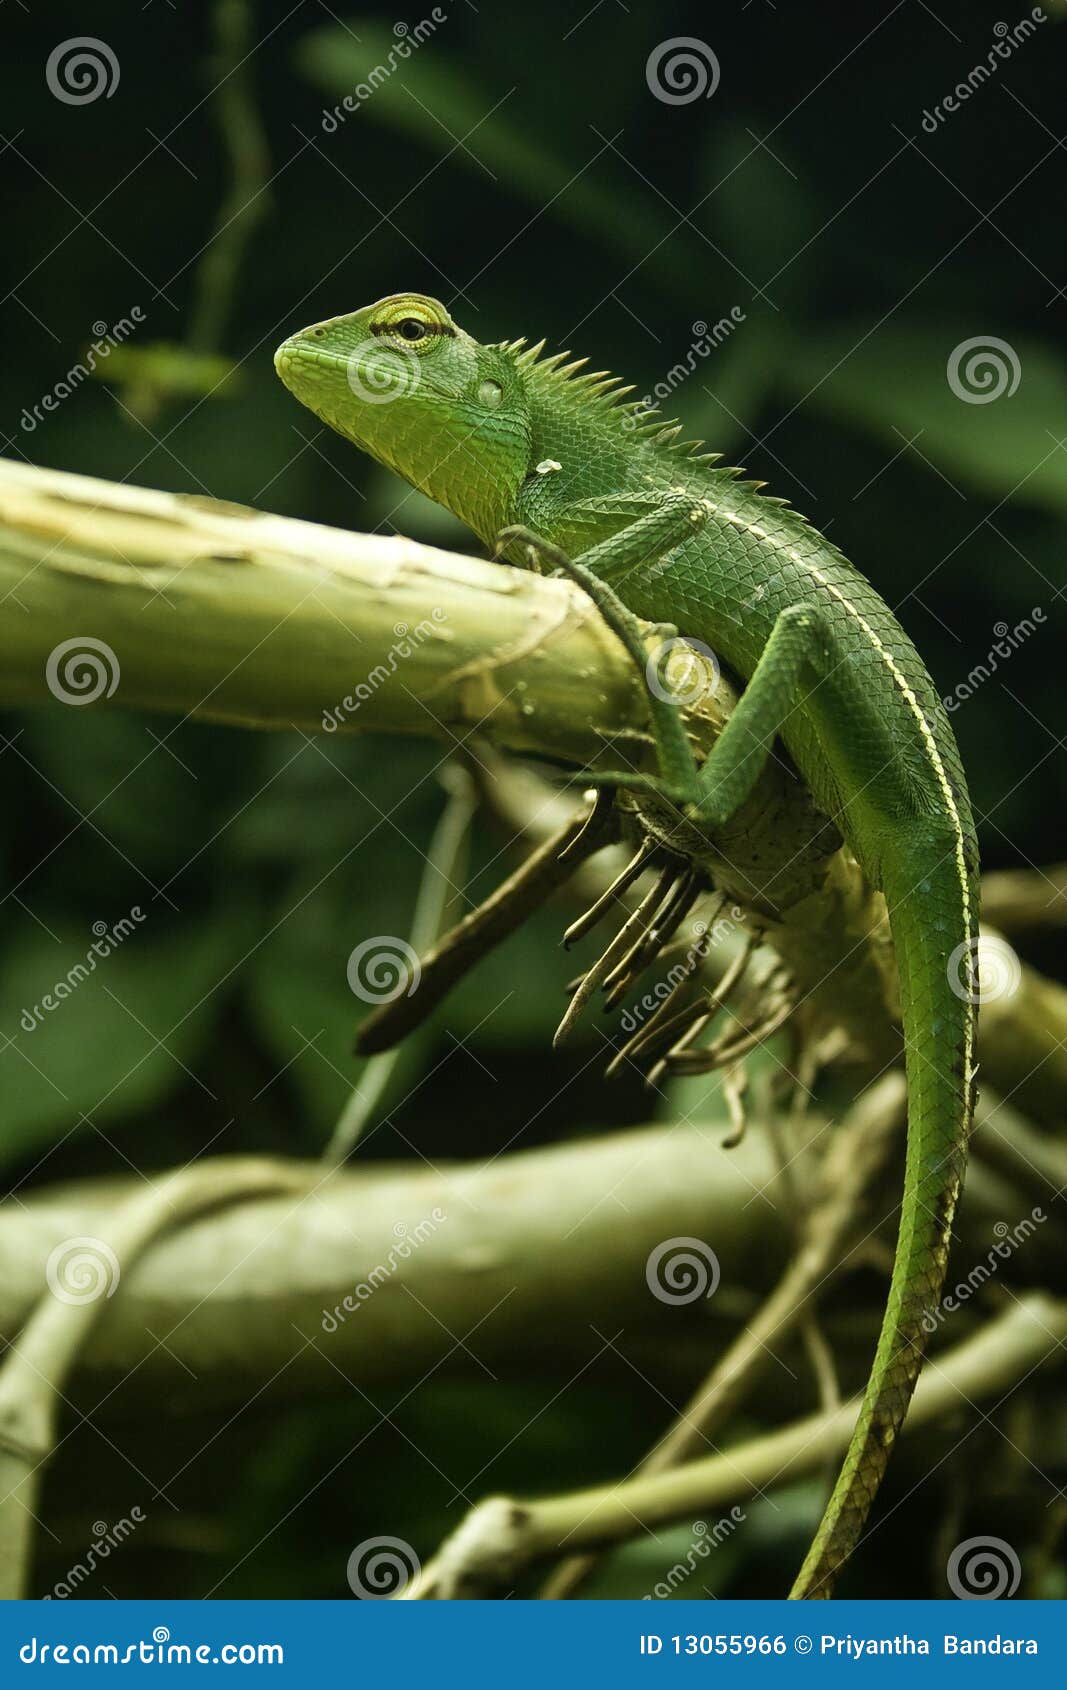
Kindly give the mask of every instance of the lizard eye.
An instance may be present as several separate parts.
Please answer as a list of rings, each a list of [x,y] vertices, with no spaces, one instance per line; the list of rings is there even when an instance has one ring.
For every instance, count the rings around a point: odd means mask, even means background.
[[[437,301],[418,295],[396,295],[380,303],[369,325],[371,333],[419,350],[420,354],[427,352],[442,339],[454,338],[457,332],[445,307]]]

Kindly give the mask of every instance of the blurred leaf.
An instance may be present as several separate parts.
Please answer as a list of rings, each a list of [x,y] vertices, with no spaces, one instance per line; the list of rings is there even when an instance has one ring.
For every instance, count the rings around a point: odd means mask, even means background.
[[[196,849],[194,821],[198,811],[201,787],[170,720],[106,710],[79,711],[68,706],[26,714],[20,743],[28,760],[57,791],[51,795],[59,810],[62,830],[79,828],[84,842],[97,828],[140,868],[160,870],[178,868]]]
[[[215,990],[241,955],[252,928],[240,907],[217,912],[205,921],[159,937],[152,931],[159,917],[150,912],[107,955],[92,957],[90,946],[109,942],[90,929],[57,942],[37,925],[7,947],[0,972],[0,1028],[10,1041],[0,1052],[0,1092],[3,1098],[1,1160],[9,1162],[62,1140],[87,1117],[101,1126],[157,1104],[174,1090],[191,1083],[189,1070],[226,994]],[[47,993],[56,1001],[52,1010],[43,1005]]]
[[[677,216],[619,160],[611,159],[612,188],[600,186],[583,171],[587,159],[564,158],[553,151],[540,131],[521,126],[508,115],[507,91],[481,87],[457,61],[431,46],[397,64],[397,37],[372,19],[357,17],[349,29],[326,27],[303,38],[296,59],[306,75],[330,94],[352,99],[354,110],[336,106],[323,114],[327,145],[339,132],[358,136],[358,125],[381,124],[429,145],[434,152],[482,177],[498,176],[537,208],[588,237],[596,237],[652,273],[673,294],[691,298],[690,277],[714,263],[714,255],[676,232]],[[619,203],[626,203],[627,215],[619,216]],[[536,321],[525,326],[536,337]]]
[[[782,379],[799,398],[842,420],[869,428],[897,453],[914,438],[914,450],[987,495],[1067,511],[1067,450],[1057,445],[1067,432],[1067,379],[1061,359],[1044,343],[1020,338],[1012,345],[987,334],[976,337],[983,344],[960,356],[960,348],[972,338],[957,321],[940,328],[886,325],[873,332],[868,323],[799,338],[782,366]],[[958,398],[952,382],[972,398]],[[959,375],[950,376],[950,366],[959,363]],[[1017,389],[1010,391],[1018,371]]]
[[[760,145],[757,128],[729,121],[711,130],[707,150],[708,184],[699,217],[717,243],[727,251],[735,268],[739,302],[747,304],[752,290],[751,309],[759,307],[772,317],[788,300],[790,317],[804,302],[822,271],[823,258],[811,236],[825,220],[813,186],[787,159],[785,138],[775,139],[772,152]],[[759,297],[764,287],[774,304]]]

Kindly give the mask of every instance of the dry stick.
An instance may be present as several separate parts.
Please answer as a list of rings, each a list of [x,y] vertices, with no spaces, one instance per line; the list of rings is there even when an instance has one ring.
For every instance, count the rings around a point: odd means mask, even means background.
[[[20,1599],[26,1592],[43,1470],[55,1446],[64,1383],[122,1275],[159,1235],[181,1222],[234,1199],[257,1198],[303,1187],[307,1179],[269,1162],[250,1160],[244,1166],[230,1163],[223,1174],[211,1165],[190,1168],[165,1178],[116,1212],[107,1240],[74,1238],[67,1243],[81,1247],[81,1255],[71,1261],[73,1283],[65,1285],[59,1263],[50,1282],[0,1366],[0,1599]]]
[[[853,1110],[848,1125],[836,1134],[820,1168],[820,1198],[807,1210],[798,1249],[779,1282],[747,1327],[742,1330],[680,1413],[673,1426],[635,1469],[640,1475],[659,1473],[684,1462],[738,1409],[772,1359],[771,1342],[781,1343],[811,1310],[812,1304],[847,1263],[847,1246],[864,1211],[864,1194],[902,1132],[905,1116],[905,1089],[902,1077],[894,1073],[871,1089]],[[548,1580],[541,1594],[549,1600],[571,1596],[597,1563],[595,1556],[576,1556],[564,1562]]]
[[[647,1084],[654,1088],[669,1070],[675,1071],[675,1060],[699,1037],[713,1017],[724,1008],[730,995],[740,982],[746,971],[758,942],[756,934],[750,931],[746,933],[742,947],[703,1006],[703,1010],[696,1020],[657,1062],[648,1073]]]
[[[699,870],[688,868],[677,875],[666,899],[658,910],[647,935],[636,944],[605,983],[605,989],[609,994],[605,1007],[609,1009],[622,999],[650,965],[662,957],[665,950],[702,892]]]
[[[1011,938],[1039,929],[1067,926],[1067,863],[1060,862],[1036,870],[1009,870],[992,872],[983,876],[981,898],[983,920]]]
[[[1025,1117],[1008,1104],[984,1092],[979,1095],[971,1153],[1004,1176],[1022,1192],[1049,1205],[1067,1192],[1067,1150],[1062,1143],[1034,1130]]]
[[[677,875],[677,865],[673,862],[663,868],[655,884],[632,913],[601,955],[579,980],[570,1003],[554,1035],[553,1044],[557,1049],[567,1041],[586,1006],[599,987],[605,984],[619,961],[627,956],[635,942],[639,943],[645,937],[668,888]]]
[[[446,766],[449,797],[430,843],[411,926],[410,945],[416,954],[431,947],[440,936],[445,913],[454,894],[460,862],[465,859],[471,824],[479,802],[476,787],[467,770],[455,763]],[[339,1166],[351,1154],[381,1101],[400,1056],[400,1049],[396,1047],[371,1058],[365,1065],[338,1120],[322,1157],[328,1165]]]
[[[467,971],[525,922],[529,916],[572,876],[584,860],[610,842],[616,822],[611,812],[595,811],[597,826],[584,806],[559,832],[540,844],[521,866],[498,887],[482,905],[467,916],[422,960],[419,982],[414,990],[379,1007],[362,1023],[357,1036],[357,1052],[366,1055],[389,1049],[423,1022]]]
[[[703,1013],[703,1004],[692,1004],[685,1010],[677,1013],[673,1006],[686,990],[701,967],[707,951],[709,940],[706,932],[697,938],[688,955],[678,966],[680,971],[662,1002],[647,1021],[641,1024],[630,1038],[619,1050],[605,1069],[605,1077],[612,1076],[640,1054],[644,1054],[656,1048],[665,1040],[669,1042],[682,1024],[696,1012]]]
[[[622,1483],[546,1499],[491,1498],[476,1506],[402,1595],[407,1599],[450,1599],[490,1594],[511,1585],[530,1563],[558,1553],[566,1544],[582,1550],[626,1541],[638,1532],[723,1508],[766,1489],[789,1484],[818,1471],[845,1450],[858,1410],[858,1399],[830,1412],[815,1415],[677,1470],[643,1474]],[[905,1435],[1011,1390],[1060,1349],[1067,1334],[1067,1303],[1042,1292],[1024,1296],[982,1330],[944,1353],[921,1376],[904,1430]]]
[[[645,841],[639,848],[627,864],[615,877],[591,906],[567,928],[563,936],[564,947],[568,949],[593,928],[615,903],[639,878],[656,854],[657,848],[655,842]]]

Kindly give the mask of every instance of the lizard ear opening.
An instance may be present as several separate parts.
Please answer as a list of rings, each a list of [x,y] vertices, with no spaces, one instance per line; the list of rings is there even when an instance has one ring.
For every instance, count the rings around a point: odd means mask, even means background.
[[[442,338],[455,338],[456,328],[444,306],[437,301],[426,296],[414,295],[397,295],[383,301],[375,311],[369,326],[373,335],[387,338],[407,349],[424,352],[437,345]]]

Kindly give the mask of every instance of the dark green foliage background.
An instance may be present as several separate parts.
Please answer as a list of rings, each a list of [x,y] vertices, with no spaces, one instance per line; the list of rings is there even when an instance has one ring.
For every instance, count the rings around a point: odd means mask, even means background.
[[[467,545],[457,526],[320,428],[275,381],[272,348],[295,328],[403,288],[437,293],[480,338],[547,335],[648,389],[689,352],[695,324],[743,310],[744,321],[675,395],[685,424],[804,509],[878,583],[948,693],[990,651],[995,628],[1042,608],[1048,621],[955,715],[988,866],[1043,864],[1062,854],[1061,643],[1067,480],[1062,114],[1067,23],[1050,22],[932,135],[921,119],[988,50],[1003,9],[910,1],[882,8],[619,6],[456,4],[428,43],[332,134],[320,120],[395,42],[393,12],[337,18],[315,0],[258,5],[251,71],[275,175],[232,302],[225,347],[241,374],[226,396],[171,402],[142,424],[102,385],[86,384],[31,433],[19,422],[93,338],[91,324],[144,311],[143,341],[179,341],[227,177],[211,96],[208,7],[5,7],[2,106],[5,137],[3,451],[37,463],[145,485],[208,493],[330,523]],[[139,933],[54,1017],[0,1055],[3,1163],[12,1188],[238,1150],[317,1155],[352,1080],[347,953],[365,933],[406,932],[429,834],[442,805],[439,746],[276,736],[61,707],[4,723],[2,1032],[89,948],[92,924],[145,910]],[[39,1569],[45,1590],[98,1519],[146,1505],[156,1522],[108,1565],[115,1593],[256,1595],[345,1594],[344,1560],[359,1538],[388,1529],[427,1551],[458,1515],[453,1492],[554,1396],[558,1381],[492,1385],[480,1378],[429,1384],[345,1461],[379,1415],[355,1398],[283,1413],[252,1406],[201,1456],[210,1425],[124,1427],[119,1455],[88,1427],[69,1440],[49,1490],[49,1522],[61,1539]],[[593,1040],[564,1058],[546,1051],[565,976],[554,916],[534,924],[463,991],[441,1029],[408,1058],[366,1157],[476,1155],[642,1117],[641,1095],[601,1084]],[[476,1489],[574,1484],[626,1469],[660,1426],[664,1406],[632,1376],[602,1371],[563,1395],[480,1477]],[[714,1589],[749,1595],[781,1591],[811,1515],[787,1499],[714,1560]],[[43,66],[56,41],[86,32],[108,39],[122,66],[114,96],[79,108],[48,95]],[[650,96],[644,63],[658,41],[691,33],[711,44],[722,68],[715,98],[672,108]],[[945,364],[956,344],[979,334],[1008,340],[1022,363],[1018,392],[988,405],[964,405],[948,389]],[[904,1508],[866,1569],[864,1593],[891,1593],[917,1519]],[[640,1593],[669,1561],[653,1546],[633,1549],[606,1593]],[[485,892],[500,875],[499,839],[478,835],[470,891]],[[149,1492],[195,1455],[175,1489],[181,1532]],[[288,1507],[339,1461],[332,1478],[273,1532]],[[1053,946],[1030,955],[1055,972]]]

